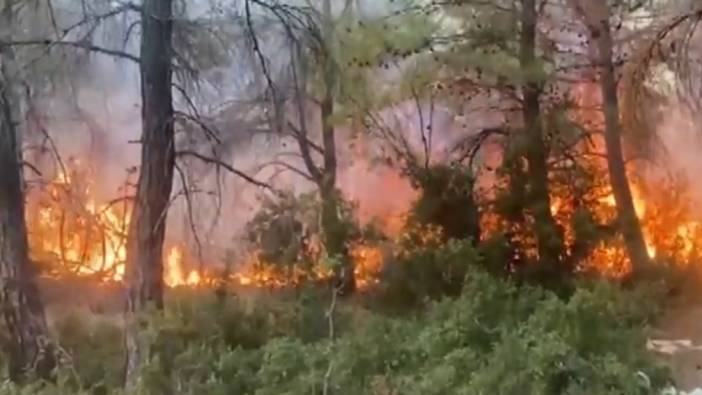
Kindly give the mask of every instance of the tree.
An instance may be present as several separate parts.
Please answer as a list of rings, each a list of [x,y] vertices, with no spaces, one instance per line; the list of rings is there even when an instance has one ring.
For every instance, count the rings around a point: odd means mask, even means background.
[[[24,202],[19,144],[16,126],[14,89],[11,84],[12,74],[8,71],[13,68],[14,55],[10,47],[5,47],[0,50],[0,274],[0,299],[11,342],[10,359],[10,375],[13,380],[20,380],[27,375],[35,374],[43,378],[49,378],[56,363],[45,317],[44,308],[36,282],[36,269],[29,258],[27,231],[24,213]],[[4,26],[12,26],[14,1],[8,1],[2,11],[1,19]]]
[[[321,64],[323,76],[323,95],[320,107],[320,113],[322,125],[323,168],[316,180],[319,190],[322,206],[320,222],[327,254],[331,257],[341,259],[340,265],[335,268],[340,284],[340,288],[347,292],[355,289],[355,280],[348,250],[347,236],[339,214],[339,192],[336,185],[337,175],[337,163],[336,132],[333,121],[336,91],[338,84],[337,66],[334,54],[335,49],[334,34],[334,29],[331,6],[331,0],[324,0],[322,15],[322,36],[325,40]]]
[[[334,19],[331,0],[323,0],[321,12],[307,7],[284,6],[274,3],[268,4],[261,1],[247,0],[245,4],[248,30],[265,76],[275,109],[282,110],[279,101],[285,101],[287,94],[295,115],[292,120],[285,119],[279,111],[277,128],[282,135],[290,137],[296,142],[303,163],[304,171],[286,163],[285,167],[315,184],[321,203],[320,226],[327,255],[334,260],[335,282],[342,292],[347,294],[355,289],[354,269],[348,251],[348,229],[343,222],[340,214],[342,197],[337,185],[338,159],[336,118],[342,79],[339,61]],[[291,60],[285,69],[291,86],[290,92],[278,91],[286,82],[276,83],[270,73],[270,62],[265,58],[258,33],[255,29],[251,8],[252,3],[272,13],[283,26],[285,39],[290,43]],[[322,133],[317,140],[313,135],[308,112],[311,102],[317,106]]]
[[[622,149],[622,139],[619,102],[613,57],[613,43],[610,22],[611,11],[606,0],[599,0],[585,4],[581,1],[575,3],[577,9],[583,16],[592,39],[591,45],[597,48],[598,56],[596,60],[600,71],[600,83],[604,107],[605,127],[605,143],[607,151],[607,161],[610,180],[616,204],[618,217],[618,226],[623,236],[632,265],[634,274],[639,273],[650,265],[650,261],[640,223],[636,213]]]
[[[553,273],[559,270],[563,245],[561,233],[551,211],[547,160],[549,153],[544,140],[541,113],[541,88],[542,84],[539,80],[539,66],[536,60],[536,35],[537,13],[535,0],[522,0],[520,44],[520,53],[519,58],[523,81],[522,90],[522,111],[527,142],[526,147],[530,193],[529,201],[535,220],[534,226],[538,245],[539,267],[548,272]]]
[[[547,25],[554,16],[544,3],[537,7],[536,0],[523,0],[519,2],[494,2],[464,1],[458,6],[452,2],[447,3],[445,9],[460,19],[462,32],[450,42],[450,50],[432,50],[433,57],[444,60],[443,68],[449,67],[450,77],[439,80],[444,101],[458,95],[458,112],[471,114],[472,107],[479,106],[483,109],[475,118],[464,117],[480,124],[491,115],[500,119],[493,128],[473,130],[464,141],[465,159],[474,158],[482,143],[493,137],[499,137],[504,145],[500,172],[507,180],[505,187],[509,190],[505,198],[513,201],[511,213],[505,216],[511,227],[518,228],[523,240],[534,239],[536,263],[527,269],[538,277],[551,277],[571,268],[565,264],[564,234],[551,209],[552,204],[550,170],[553,146],[558,142],[553,133],[547,133],[547,121],[560,105],[562,98],[557,94],[558,76],[555,71],[562,68],[558,57],[551,48],[557,39],[550,28],[536,29],[539,24]],[[522,117],[514,118],[517,110]]]
[[[146,0],[142,6],[141,60],[140,65],[142,100],[142,139],[141,166],[134,207],[132,214],[127,244],[127,280],[128,284],[127,333],[126,339],[127,351],[126,382],[128,388],[135,386],[140,362],[145,351],[140,343],[136,316],[152,303],[160,310],[163,306],[163,246],[167,216],[172,188],[175,163],[174,109],[171,89],[172,83],[172,43],[173,21],[172,0]]]

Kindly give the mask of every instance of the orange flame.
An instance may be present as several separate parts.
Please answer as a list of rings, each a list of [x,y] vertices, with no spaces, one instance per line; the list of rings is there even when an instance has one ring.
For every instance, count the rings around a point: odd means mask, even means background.
[[[42,259],[60,262],[60,267],[52,267],[54,274],[59,271],[68,271],[80,275],[98,276],[106,280],[121,281],[124,275],[124,261],[126,257],[125,237],[128,226],[128,212],[118,205],[97,205],[91,196],[90,185],[80,186],[74,183],[75,175],[59,171],[55,180],[47,186],[45,195],[40,197],[28,214],[29,234],[33,252],[39,252]]]
[[[183,266],[183,252],[180,246],[176,246],[171,248],[165,261],[166,265],[164,269],[164,282],[168,287],[189,286],[193,287],[201,284],[202,280],[200,273],[196,270],[190,270],[186,275]]]
[[[126,252],[126,238],[131,211],[131,202],[127,199],[98,205],[92,191],[92,174],[77,161],[72,161],[70,171],[59,171],[53,181],[47,184],[40,194],[34,197],[27,215],[32,253],[48,266],[47,275],[57,277],[68,274],[93,277],[106,282],[119,282],[124,280]],[[331,273],[319,266],[307,271],[295,266],[292,270],[281,270],[275,266],[262,263],[255,258],[257,254],[252,254],[251,258],[238,268],[237,272],[227,276],[226,280],[247,286],[280,288],[294,285],[307,280],[320,281],[330,278]],[[192,287],[215,283],[222,280],[221,276],[188,268],[188,252],[181,244],[166,248],[164,259],[164,283],[169,287],[187,286]],[[352,246],[351,254],[355,264],[355,275],[359,288],[369,287],[374,283],[383,262],[378,249],[372,246],[359,245]]]

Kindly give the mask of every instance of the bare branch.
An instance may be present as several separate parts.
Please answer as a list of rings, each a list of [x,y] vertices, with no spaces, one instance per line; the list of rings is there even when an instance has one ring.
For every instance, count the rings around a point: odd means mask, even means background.
[[[425,123],[424,114],[421,101],[418,93],[415,88],[414,84],[411,84],[411,94],[415,104],[419,119],[419,129],[420,135],[424,150],[424,168],[428,170],[430,159],[430,149],[428,140],[425,134]],[[434,125],[428,125],[429,131]],[[433,113],[433,103],[431,110]]]
[[[297,139],[303,139],[309,147],[320,154],[323,154],[324,150],[322,147],[307,137],[306,133],[303,132],[302,129],[295,126],[292,122],[288,122],[288,126],[293,132],[291,136]]]
[[[259,169],[260,171],[267,167],[272,166],[279,166],[284,168],[302,177],[311,182],[315,182],[315,179],[311,175],[296,167],[290,164],[283,161],[272,161],[262,165]]]
[[[28,168],[38,176],[41,177],[43,177],[43,175],[41,171],[35,166],[31,163],[27,161],[22,161],[21,164],[26,167]]]
[[[197,125],[204,133],[208,139],[213,140],[217,143],[221,143],[222,142],[217,131],[213,129],[209,126],[201,119],[199,117],[184,113],[180,111],[174,111],[176,117],[180,117]]]
[[[106,55],[121,59],[129,60],[138,64],[140,61],[139,57],[125,52],[97,46],[85,41],[59,41],[47,39],[40,39],[38,40],[28,40],[18,41],[0,42],[0,48],[6,47],[23,46],[64,46],[82,49],[88,51]]]
[[[254,30],[251,13],[250,0],[245,0],[245,14],[246,26],[251,38],[254,50],[258,59],[269,89],[271,90],[271,94],[275,103],[276,89],[264,55],[261,50],[260,44],[255,30]]]
[[[219,167],[223,168],[236,175],[242,178],[248,182],[259,187],[267,189],[273,192],[277,192],[272,186],[268,184],[255,179],[247,174],[240,170],[236,169],[230,165],[216,158],[210,157],[199,153],[195,151],[187,150],[177,151],[177,156],[191,156],[196,158],[206,163],[213,164]]]
[[[183,189],[186,201],[186,207],[188,218],[189,225],[196,244],[196,248],[200,267],[199,269],[202,270],[204,263],[202,252],[202,244],[199,237],[195,223],[193,214],[192,205],[192,201],[190,193],[188,187],[187,179],[184,172],[178,164],[177,161],[174,166],[179,175],[181,182],[183,185]]]

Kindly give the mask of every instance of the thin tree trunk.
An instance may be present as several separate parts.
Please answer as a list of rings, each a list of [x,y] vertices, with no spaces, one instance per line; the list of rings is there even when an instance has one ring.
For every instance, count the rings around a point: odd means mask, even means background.
[[[43,378],[49,378],[56,362],[53,346],[49,338],[44,308],[36,282],[36,270],[29,258],[26,222],[25,222],[19,149],[11,102],[12,90],[6,82],[5,53],[0,53],[0,291],[0,301],[2,305],[3,317],[8,328],[11,341],[10,360],[10,377],[17,382],[29,375],[35,374]]]
[[[613,46],[609,20],[609,10],[605,0],[597,0],[601,12],[595,14],[595,18],[588,23],[593,39],[597,42],[601,72],[600,80],[603,98],[605,121],[605,139],[610,180],[618,212],[618,223],[626,244],[629,256],[632,263],[634,274],[647,268],[650,262],[639,220],[637,216],[629,183],[621,143],[621,128],[617,87],[612,59],[613,53]]]
[[[355,290],[356,286],[355,282],[353,262],[350,259],[347,242],[348,237],[346,228],[339,216],[339,193],[333,182],[322,180],[320,187],[320,195],[322,207],[321,218],[321,226],[324,239],[324,244],[328,255],[340,260],[339,265],[335,267],[335,285],[343,295],[347,295]]]
[[[353,263],[350,258],[347,243],[347,230],[340,217],[340,197],[339,192],[336,188],[337,168],[335,129],[331,122],[331,118],[333,114],[333,96],[328,92],[321,105],[322,129],[322,137],[324,156],[324,165],[318,185],[322,207],[321,218],[321,227],[324,238],[324,244],[328,255],[341,260],[335,271],[336,285],[340,290],[342,295],[347,295],[355,290],[355,280]]]
[[[549,187],[547,160],[548,151],[543,137],[543,129],[540,114],[541,110],[540,105],[541,86],[540,82],[535,80],[534,74],[539,70],[535,55],[536,21],[537,17],[535,0],[522,0],[520,64],[525,80],[523,86],[523,115],[528,141],[526,153],[530,191],[529,204],[535,219],[535,233],[537,238],[540,268],[544,269],[548,273],[555,274],[564,268],[560,267],[563,244],[561,232],[551,212],[551,203]]]
[[[163,246],[168,206],[172,188],[175,160],[172,92],[171,88],[172,76],[171,62],[172,54],[172,0],[145,0],[142,6],[141,70],[142,110],[142,145],[141,166],[134,209],[131,217],[127,249],[127,268],[128,302],[126,316],[126,345],[127,351],[126,386],[134,389],[140,364],[146,358],[147,348],[139,339],[138,316],[150,303],[160,310],[163,306]]]
[[[326,44],[325,52],[323,58],[324,87],[325,91],[321,104],[322,138],[324,166],[319,183],[320,196],[322,205],[321,226],[324,237],[325,247],[329,255],[341,260],[340,264],[336,269],[336,285],[343,295],[355,291],[354,267],[348,252],[346,229],[340,217],[340,196],[336,186],[338,164],[337,161],[335,128],[332,122],[334,110],[335,91],[337,86],[337,71],[334,62],[334,30],[331,0],[324,0],[322,14],[322,29]]]

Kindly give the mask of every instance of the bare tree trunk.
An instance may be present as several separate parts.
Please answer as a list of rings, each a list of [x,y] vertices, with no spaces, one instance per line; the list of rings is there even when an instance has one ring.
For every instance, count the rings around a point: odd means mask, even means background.
[[[561,262],[563,245],[563,240],[561,232],[551,212],[551,203],[549,187],[547,160],[548,151],[543,137],[543,130],[540,114],[540,105],[541,85],[534,75],[538,70],[535,54],[536,23],[537,17],[535,0],[522,0],[520,64],[525,80],[523,86],[523,115],[528,141],[526,154],[530,189],[529,204],[535,219],[535,231],[537,239],[540,269],[546,270],[546,274],[555,274],[564,268],[559,267]]]
[[[324,161],[325,165],[319,185],[320,197],[322,206],[321,219],[321,226],[324,238],[324,244],[328,255],[340,260],[339,265],[335,268],[336,286],[343,295],[353,292],[356,288],[353,264],[350,258],[347,243],[348,236],[346,226],[341,222],[339,205],[340,199],[339,192],[336,188],[336,175],[337,169],[335,143],[335,130],[329,123],[332,107],[332,102],[325,100],[322,105],[323,131]]]
[[[335,92],[337,85],[337,72],[334,57],[334,34],[333,17],[331,7],[331,0],[324,0],[322,14],[323,19],[322,24],[323,37],[327,40],[326,48],[323,57],[324,88],[325,92],[321,104],[322,138],[324,165],[319,183],[320,196],[322,205],[321,224],[325,247],[329,255],[341,260],[340,264],[336,269],[336,285],[343,295],[355,291],[354,267],[348,252],[346,228],[340,217],[340,195],[336,188],[337,170],[337,161],[335,128],[332,122],[334,108]]]
[[[131,218],[127,248],[127,267],[128,301],[126,316],[126,342],[127,349],[126,386],[131,389],[135,386],[140,363],[146,356],[146,346],[140,342],[137,317],[150,303],[160,310],[163,306],[163,250],[167,213],[172,187],[175,162],[175,148],[173,118],[174,114],[171,89],[172,77],[172,0],[145,0],[142,6],[142,21],[141,58],[142,120],[143,124],[141,166],[134,209]]]
[[[621,143],[621,129],[618,96],[613,61],[613,46],[609,20],[610,12],[605,0],[597,0],[590,13],[588,25],[593,39],[597,43],[601,73],[600,80],[603,98],[605,121],[605,139],[610,180],[618,212],[618,224],[624,238],[633,269],[635,275],[650,266],[650,262],[639,220],[637,216],[629,183]]]
[[[0,57],[0,276],[0,301],[12,344],[10,352],[10,377],[18,382],[28,375],[35,374],[43,378],[49,378],[56,362],[53,346],[49,338],[44,308],[36,282],[36,270],[29,258],[26,222],[25,222],[19,149],[11,102],[12,90],[6,82],[5,54],[1,52]]]

